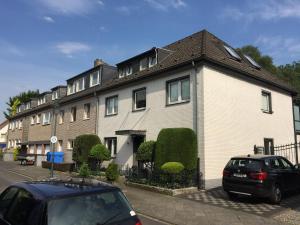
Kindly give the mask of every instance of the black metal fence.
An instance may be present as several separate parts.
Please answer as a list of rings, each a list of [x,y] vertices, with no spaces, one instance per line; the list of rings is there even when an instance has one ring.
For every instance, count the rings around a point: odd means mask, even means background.
[[[300,146],[300,143],[292,143],[290,144],[274,146],[274,154],[277,155],[282,156],[286,158],[290,161],[295,164],[298,164],[299,162],[299,158],[298,158]]]

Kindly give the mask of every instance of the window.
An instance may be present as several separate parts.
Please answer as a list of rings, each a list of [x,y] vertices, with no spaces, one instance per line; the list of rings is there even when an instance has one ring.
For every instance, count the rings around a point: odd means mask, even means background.
[[[30,101],[29,103],[28,101],[25,106],[26,111],[27,110],[30,109],[31,105]]]
[[[228,46],[224,45],[224,47],[226,50],[230,55],[231,56],[235,59],[237,60],[241,60],[241,59],[237,52],[232,48]]]
[[[100,82],[100,80],[99,71],[95,71],[97,72],[93,72],[90,76],[90,87],[92,87],[99,84]]]
[[[85,119],[89,119],[90,117],[90,103],[86,104],[84,104],[84,114],[83,118]]]
[[[292,164],[285,159],[283,158],[279,158],[279,160],[281,164],[282,169],[290,169],[294,166]]]
[[[73,139],[69,139],[68,142],[67,148],[69,149],[73,149],[74,145],[74,140]]]
[[[76,121],[76,107],[72,107],[71,110],[71,115],[70,122],[72,122]]]
[[[59,124],[65,123],[64,122],[64,110],[61,110],[59,113]]]
[[[119,78],[121,78],[125,76],[125,71],[126,73],[125,69],[120,69],[118,70]]]
[[[23,120],[19,120],[19,129],[22,129],[23,125]]]
[[[34,125],[35,123],[35,116],[31,116],[31,125]]]
[[[132,74],[132,66],[127,66],[126,69],[126,74],[127,76]]]
[[[247,60],[252,64],[252,66],[258,69],[262,68],[260,67],[262,66],[258,65],[258,63],[253,59],[249,56],[248,55],[244,55]]]
[[[84,90],[84,78],[82,78],[78,80],[76,82],[76,92]]]
[[[29,145],[29,152],[30,154],[34,154],[35,148],[35,146],[33,145]]]
[[[294,105],[294,113],[295,127],[296,131],[300,131],[300,107],[298,105]]]
[[[168,82],[167,85],[168,90],[168,94],[167,98],[168,104],[173,104],[177,103],[186,102],[190,100],[190,82],[189,78],[184,78],[177,80]]]
[[[62,140],[58,140],[58,147],[57,148],[58,152],[62,152],[63,150],[63,141]]]
[[[147,58],[143,58],[145,59],[140,60],[140,71],[145,70],[147,67]]]
[[[117,153],[117,138],[113,137],[111,138],[104,138],[106,148],[110,150],[111,154],[111,156],[115,156]]]
[[[51,116],[52,118],[51,112],[46,112],[48,113],[43,113],[43,123],[41,124],[46,125],[47,125],[51,123],[51,118],[52,120]]]
[[[262,94],[262,106],[261,110],[266,113],[272,113],[271,97],[271,93],[266,91],[262,91],[261,96]]]
[[[38,105],[40,105],[46,103],[46,97],[44,96],[38,99]]]
[[[157,59],[156,55],[154,56],[149,57],[149,68],[157,64]]]
[[[142,88],[144,89],[135,90],[133,93],[134,103],[133,108],[134,110],[138,110],[145,109],[146,107],[146,88]]]
[[[41,114],[38,114],[36,118],[36,124],[40,124],[41,120]]]
[[[114,115],[118,113],[118,96],[112,96],[114,97],[110,97],[106,99],[106,115]]]
[[[52,100],[55,100],[59,98],[58,95],[58,90],[54,91],[53,90],[52,96]]]
[[[14,187],[6,189],[2,195],[1,194],[0,205],[0,214],[3,215],[4,215],[9,206],[17,193],[18,189]]]
[[[68,84],[68,95],[75,93],[75,82],[74,82],[70,84]]]

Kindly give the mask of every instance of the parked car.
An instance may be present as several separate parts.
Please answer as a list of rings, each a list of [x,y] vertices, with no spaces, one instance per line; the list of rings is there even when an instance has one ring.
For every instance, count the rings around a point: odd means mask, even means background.
[[[300,172],[299,165],[294,165],[284,157],[271,155],[249,155],[245,156],[232,157],[223,170],[223,182],[222,182],[224,191],[228,193],[229,197],[235,197],[238,195],[245,195],[257,197],[269,198],[272,203],[279,203],[281,200],[284,192],[300,189]]]
[[[119,188],[110,185],[102,184],[92,184],[69,182],[48,181],[44,182],[24,182],[13,185],[7,188],[0,196],[0,224],[7,225],[96,225],[141,225],[140,221],[124,195]]]

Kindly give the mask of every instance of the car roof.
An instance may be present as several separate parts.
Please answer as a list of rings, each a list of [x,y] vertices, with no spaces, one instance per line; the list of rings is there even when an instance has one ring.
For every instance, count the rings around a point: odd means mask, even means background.
[[[91,194],[96,193],[117,190],[121,190],[117,187],[113,186],[103,182],[93,183],[66,181],[28,181],[26,182],[22,182],[14,184],[13,186],[25,189],[33,195],[37,199],[44,200],[64,197],[73,196],[77,196],[87,194]]]
[[[268,155],[256,154],[250,155],[251,154],[247,155],[244,155],[232,157],[231,159],[255,159],[260,160],[268,158],[282,157],[281,156],[273,155]]]

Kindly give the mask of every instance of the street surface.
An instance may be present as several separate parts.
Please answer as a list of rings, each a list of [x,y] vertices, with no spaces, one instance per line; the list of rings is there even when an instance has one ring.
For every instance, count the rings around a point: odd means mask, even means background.
[[[5,188],[14,183],[24,181],[29,181],[32,179],[31,178],[25,175],[22,175],[22,174],[11,170],[11,165],[9,165],[0,161],[0,192],[2,192]],[[143,225],[165,225],[169,223],[166,223],[160,222],[154,218],[147,216],[138,215],[141,220]],[[20,167],[20,172],[22,171],[22,167]]]

